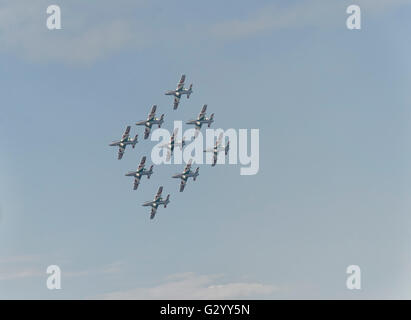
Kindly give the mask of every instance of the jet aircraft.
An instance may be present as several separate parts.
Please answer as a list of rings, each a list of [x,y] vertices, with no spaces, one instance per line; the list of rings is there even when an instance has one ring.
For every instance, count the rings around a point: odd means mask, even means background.
[[[138,139],[138,135],[137,133],[134,139],[129,137],[131,126],[127,126],[125,132],[124,132],[122,137],[121,140],[110,143],[109,146],[117,146],[119,147],[118,156],[118,160],[122,159],[124,153],[127,145],[132,145],[133,150],[134,149],[137,142],[138,142],[137,137]]]
[[[164,199],[161,197],[162,189],[163,191],[163,186],[160,186],[156,195],[153,201],[149,201],[145,202],[142,206],[150,206],[152,207],[151,212],[150,219],[153,219],[155,216],[157,209],[160,205],[163,205],[165,209],[170,201],[169,198],[170,198],[170,194],[167,195],[166,199]]]
[[[205,104],[202,109],[196,120],[190,120],[185,123],[187,124],[191,124],[195,125],[196,131],[195,137],[197,137],[200,130],[203,124],[205,123],[209,124],[208,125],[209,128],[214,121],[213,119],[214,117],[214,113],[212,113],[208,119],[206,116],[207,104]]]
[[[134,177],[134,185],[133,190],[136,190],[138,187],[141,179],[145,174],[149,180],[150,178],[150,177],[153,173],[153,165],[151,165],[149,169],[145,169],[146,156],[143,156],[139,165],[136,171],[130,171],[124,176],[129,176]]]
[[[220,151],[224,151],[225,153],[225,157],[228,153],[229,149],[229,140],[224,148],[224,146],[222,146],[223,134],[223,132],[221,132],[213,148],[210,148],[203,151],[206,152],[213,152],[213,161],[212,166],[215,166],[217,161],[218,154]]]
[[[184,84],[186,76],[183,74],[175,90],[172,90],[166,91],[165,95],[170,95],[174,96],[174,105],[173,109],[176,110],[178,107],[180,99],[184,94],[187,95],[187,99],[189,99],[190,95],[192,94],[193,90],[192,91],[193,84],[190,84],[189,88],[184,88]]]
[[[155,115],[156,110],[157,106],[155,105],[153,105],[151,110],[148,116],[147,120],[137,122],[136,125],[141,125],[145,126],[144,137],[144,139],[147,139],[149,137],[151,129],[153,125],[158,125],[158,127],[159,129],[164,121],[164,114],[161,115],[160,118],[156,118]]]
[[[175,128],[175,129],[170,139],[170,142],[168,142],[159,146],[160,148],[164,148],[168,149],[166,160],[167,161],[169,161],[174,151],[175,146],[179,146],[181,150],[185,146],[186,142],[184,136],[181,141],[176,141],[176,136],[178,132],[178,128]]]
[[[188,178],[192,177],[194,182],[199,174],[199,167],[197,167],[195,171],[192,171],[191,169],[192,163],[192,159],[190,159],[188,163],[182,173],[180,174],[173,175],[172,178],[179,178],[181,179],[180,188],[180,192],[184,192],[183,191],[188,180]]]

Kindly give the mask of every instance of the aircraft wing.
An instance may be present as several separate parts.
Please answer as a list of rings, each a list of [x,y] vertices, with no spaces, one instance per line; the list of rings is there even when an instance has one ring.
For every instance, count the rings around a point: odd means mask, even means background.
[[[172,149],[170,147],[169,149],[166,156],[166,161],[169,161],[171,158],[172,153]]]
[[[125,151],[125,148],[119,147],[118,156],[118,160],[122,159],[123,155]]]
[[[180,99],[180,97],[175,97],[174,100],[174,109],[175,111],[178,107]]]
[[[150,217],[150,219],[153,219],[155,216],[157,209],[154,207],[152,207]]]
[[[147,139],[149,137],[150,131],[151,131],[149,127],[146,127],[144,133],[144,139]]]
[[[199,115],[198,114],[198,118],[199,120],[203,119],[206,113],[207,108],[207,104],[205,104],[202,109]]]
[[[137,171],[139,171],[144,168],[145,163],[146,159],[146,156],[143,156],[139,165]]]
[[[118,146],[120,143],[120,141],[113,141],[113,142],[108,145],[110,146]]]
[[[213,161],[212,166],[215,166],[216,165],[218,153],[216,152],[214,152],[213,157]]]
[[[164,143],[159,146],[159,148],[164,148],[170,150],[171,148],[170,143],[168,142],[166,143]]]
[[[217,140],[216,145],[217,146],[219,146],[221,144],[223,137],[223,132],[221,132]]]
[[[183,74],[181,77],[181,78],[177,86],[177,90],[179,90],[183,88],[184,86],[185,79],[185,75]]]
[[[124,140],[128,138],[129,136],[130,131],[131,127],[132,126],[127,126],[125,131],[122,136],[122,140]]]
[[[138,187],[140,182],[140,178],[139,177],[135,177],[134,183],[133,190],[137,190]]]
[[[175,140],[176,136],[178,133],[178,128],[174,128],[176,129],[174,130],[172,135],[171,138],[171,142],[173,142]]]
[[[181,193],[184,189],[186,184],[186,181],[182,179],[180,185],[180,191]]]
[[[156,109],[157,106],[155,105],[153,105],[151,110],[148,116],[148,120],[152,120],[153,119],[155,115]]]
[[[157,200],[161,197],[162,189],[163,191],[163,186],[160,186],[157,193],[155,197],[155,200]]]
[[[190,169],[192,165],[192,159],[190,159],[186,166],[184,170],[184,173],[187,173]]]

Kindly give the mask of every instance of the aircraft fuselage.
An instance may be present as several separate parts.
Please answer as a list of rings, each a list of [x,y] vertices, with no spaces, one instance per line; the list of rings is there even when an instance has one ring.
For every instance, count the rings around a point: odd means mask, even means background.
[[[176,97],[180,97],[185,94],[188,95],[192,93],[192,90],[183,88],[180,89],[172,90],[166,92],[165,95],[172,95]]]

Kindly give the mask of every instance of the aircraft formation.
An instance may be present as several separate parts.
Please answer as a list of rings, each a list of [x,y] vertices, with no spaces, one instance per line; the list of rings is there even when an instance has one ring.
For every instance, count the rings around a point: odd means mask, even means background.
[[[156,118],[157,105],[153,105],[146,119],[135,123],[136,126],[144,126],[144,139],[148,139],[150,135],[152,127],[157,125],[159,129],[164,122],[164,114]],[[133,138],[130,137],[131,126],[127,126],[120,140],[111,142],[108,146],[114,146],[118,147],[118,160],[121,160],[125,152],[127,145],[131,145],[133,150],[138,142],[138,134]],[[149,180],[153,172],[153,164],[147,170],[146,165],[147,156],[143,156],[138,167],[135,171],[130,171],[124,175],[134,178],[133,190],[137,190],[143,177],[146,176]],[[186,95],[188,100],[193,91],[193,83],[188,88],[184,88],[185,80],[186,77],[183,73],[175,90],[166,91],[164,95],[170,95],[174,96],[173,110],[177,110],[182,96]],[[207,118],[206,116],[207,104],[204,104],[197,118],[186,122],[186,124],[195,126],[195,134],[194,139],[197,138],[203,124],[207,124],[209,128],[214,121],[214,112]],[[190,159],[182,172],[171,177],[180,179],[180,192],[183,192],[189,178],[192,178],[194,182],[199,175],[199,167],[192,171],[192,159]],[[170,193],[163,200],[162,196],[163,186],[160,186],[153,200],[145,202],[141,206],[151,206],[150,220],[155,217],[158,207],[162,204],[165,209],[170,201]],[[169,141],[159,147],[167,150],[167,154],[166,161],[170,160],[175,148],[178,147],[182,150],[186,143],[183,136],[181,141],[176,140],[178,129],[176,127]],[[212,166],[216,165],[219,152],[223,150],[226,156],[229,150],[229,141],[223,147],[223,133],[220,134],[213,148],[204,150],[204,152],[213,152],[213,161]]]

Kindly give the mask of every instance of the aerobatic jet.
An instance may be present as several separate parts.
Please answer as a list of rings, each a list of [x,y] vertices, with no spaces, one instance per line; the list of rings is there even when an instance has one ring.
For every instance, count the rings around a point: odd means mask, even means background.
[[[149,170],[146,170],[145,168],[146,156],[143,156],[139,165],[136,171],[130,171],[124,176],[129,176],[134,177],[134,185],[133,190],[135,190],[138,188],[141,178],[145,175],[147,175],[147,178],[150,179],[150,177],[153,173],[153,165],[150,166]]]
[[[178,107],[180,99],[184,94],[187,95],[187,99],[189,98],[193,91],[192,90],[193,84],[190,84],[189,88],[184,88],[185,77],[187,77],[183,74],[175,90],[171,90],[166,92],[165,95],[170,95],[174,96],[174,108],[172,109],[176,110]]]
[[[150,206],[152,207],[151,212],[150,219],[153,219],[155,216],[157,209],[160,205],[164,205],[164,208],[166,208],[168,203],[170,202],[169,197],[170,199],[170,194],[168,194],[165,200],[161,197],[162,189],[163,191],[163,186],[160,186],[156,195],[153,201],[149,201],[145,202],[142,206]]]
[[[138,139],[138,135],[137,133],[134,139],[133,139],[129,137],[131,126],[127,126],[125,131],[120,141],[115,141],[109,144],[109,146],[119,146],[118,157],[119,160],[122,159],[124,153],[127,145],[132,145],[133,150],[134,149],[137,142],[138,142],[137,137]]]
[[[169,161],[174,151],[175,146],[179,146],[181,150],[185,146],[186,142],[184,136],[181,141],[176,141],[176,136],[178,132],[178,128],[175,128],[175,129],[170,139],[170,142],[168,142],[159,146],[160,148],[164,148],[168,149],[166,160],[167,161]]]
[[[180,188],[180,192],[184,192],[183,191],[188,180],[188,178],[192,177],[194,182],[199,174],[199,167],[197,167],[195,171],[192,171],[191,169],[192,163],[192,159],[190,159],[188,163],[182,173],[180,174],[173,175],[172,178],[179,178],[181,179]]]
[[[215,166],[217,161],[218,154],[220,151],[224,151],[225,153],[225,157],[228,153],[229,149],[229,140],[224,148],[224,146],[222,146],[223,134],[223,132],[221,132],[213,148],[207,149],[203,151],[206,152],[213,152],[213,161],[212,166]]]
[[[202,109],[196,120],[190,120],[185,123],[188,124],[194,124],[196,129],[196,132],[195,137],[197,137],[200,130],[203,124],[205,123],[209,124],[208,125],[209,128],[214,121],[213,119],[214,117],[214,113],[211,114],[209,118],[206,117],[205,114],[206,116],[207,105],[205,104]]]
[[[151,111],[148,116],[147,120],[137,122],[136,125],[141,125],[145,126],[144,137],[144,139],[147,139],[149,137],[151,129],[153,125],[158,125],[158,127],[159,129],[164,121],[164,114],[161,115],[160,118],[155,118],[155,114],[157,106],[155,105],[153,105]]]

